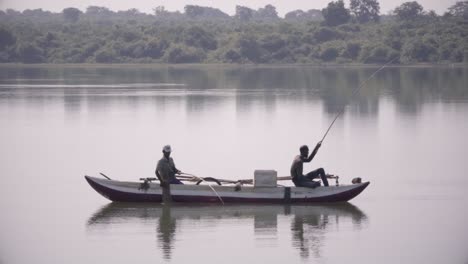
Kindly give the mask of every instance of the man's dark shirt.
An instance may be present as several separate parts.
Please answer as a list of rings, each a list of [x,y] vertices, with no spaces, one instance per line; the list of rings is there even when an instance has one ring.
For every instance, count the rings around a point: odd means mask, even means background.
[[[162,157],[158,162],[156,169],[159,173],[162,179],[160,180],[167,182],[171,182],[174,178],[175,180],[175,174],[179,171],[175,166],[173,159],[170,156],[169,159]]]

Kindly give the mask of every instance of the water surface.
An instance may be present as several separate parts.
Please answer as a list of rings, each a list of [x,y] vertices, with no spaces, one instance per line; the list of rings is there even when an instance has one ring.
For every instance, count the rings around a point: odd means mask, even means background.
[[[324,68],[308,66],[221,66],[217,65],[171,66],[21,66],[1,65],[0,70],[0,174],[2,185],[0,193],[0,263],[94,263],[117,262],[186,263],[190,261],[209,263],[240,263],[245,262],[286,263],[468,263],[468,202],[466,195],[468,163],[468,69],[453,67],[404,67],[386,68],[369,81],[355,97],[351,96],[354,89],[378,68],[372,67]],[[201,176],[232,179],[251,178],[255,169],[276,169],[280,176],[288,175],[291,162],[301,144],[315,145],[344,104],[345,110],[332,129],[315,159],[305,167],[306,172],[321,166],[328,172],[340,175],[343,184],[358,176],[372,183],[360,196],[345,204],[309,206],[207,205],[165,207],[158,204],[117,204],[107,201],[88,186],[83,177],[103,172],[115,179],[130,180],[152,176],[163,145],[171,143],[176,164],[183,171]]]

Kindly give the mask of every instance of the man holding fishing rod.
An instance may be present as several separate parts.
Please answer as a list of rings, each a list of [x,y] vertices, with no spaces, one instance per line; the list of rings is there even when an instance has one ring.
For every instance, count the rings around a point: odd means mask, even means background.
[[[310,162],[314,157],[318,151],[319,148],[321,147],[322,141],[319,141],[312,152],[309,157],[309,149],[307,145],[300,146],[300,154],[295,157],[291,166],[291,174],[292,180],[295,186],[302,187],[306,187],[315,188],[320,186],[320,182],[312,180],[319,177],[322,179],[324,186],[329,186],[328,182],[327,177],[323,168],[320,168],[310,172],[303,176],[303,162]]]
[[[321,145],[324,139],[325,139],[333,125],[340,115],[344,113],[345,109],[346,103],[342,106],[342,109],[335,117],[326,131],[321,141],[318,142],[312,153],[308,157],[309,150],[307,145],[300,146],[300,155],[296,156],[293,161],[291,168],[291,174],[292,180],[296,186],[301,187],[309,187],[314,188],[320,186],[320,182],[313,181],[313,179],[320,177],[322,179],[324,186],[329,186],[328,184],[327,177],[337,179],[337,185],[338,183],[338,176],[326,175],[324,169],[320,168],[303,175],[303,162],[309,162],[313,159]],[[359,86],[352,91],[351,97],[358,93],[361,88],[371,79],[379,72],[398,58],[400,56],[396,56],[382,66],[370,75],[368,78],[361,82]],[[360,182],[360,178],[355,178],[353,182]]]

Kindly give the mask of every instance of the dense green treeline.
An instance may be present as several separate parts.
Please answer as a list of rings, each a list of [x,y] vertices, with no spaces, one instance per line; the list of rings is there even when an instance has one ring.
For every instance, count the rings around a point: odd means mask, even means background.
[[[136,9],[114,12],[104,7],[89,6],[85,13],[75,8],[66,8],[60,13],[53,13],[39,9],[20,12],[10,9],[0,12],[0,62],[47,63],[331,63],[384,63],[394,58],[396,63],[459,63],[468,61],[468,1],[457,2],[442,16],[426,11],[416,2],[407,2],[395,8],[392,15],[381,16],[377,0],[351,0],[349,9],[339,0],[320,10],[297,10],[287,13],[283,19],[279,17],[274,6],[268,5],[257,10],[237,5],[235,16],[229,16],[218,9],[191,5],[185,7],[184,13],[167,11],[162,7],[154,8],[154,14],[141,13]]]

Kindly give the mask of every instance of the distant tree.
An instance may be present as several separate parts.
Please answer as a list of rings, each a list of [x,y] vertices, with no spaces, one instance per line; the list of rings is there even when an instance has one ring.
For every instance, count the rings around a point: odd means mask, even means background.
[[[261,39],[261,47],[269,51],[270,52],[275,52],[283,48],[286,44],[285,40],[279,35],[277,34],[270,34],[272,35],[268,35]]]
[[[455,41],[445,41],[447,42],[443,42],[441,46],[439,48],[439,56],[441,60],[458,61],[459,59],[457,55],[458,55],[460,47]]]
[[[115,30],[120,33],[118,35],[123,41],[127,42],[130,42],[135,41],[141,38],[140,32],[139,32],[134,29],[123,29],[119,30]]]
[[[82,13],[79,9],[70,7],[71,8],[66,8],[62,11],[65,21],[73,23],[77,22],[79,18]]]
[[[350,19],[350,14],[349,10],[345,8],[344,3],[342,0],[338,0],[335,2],[330,2],[326,8],[322,9],[322,13],[325,19],[324,24],[330,26],[335,26],[347,23]]]
[[[278,17],[275,8],[269,5],[255,10],[238,5],[235,18],[230,18],[218,9],[200,6],[188,6],[187,13],[169,12],[162,7],[155,8],[156,16],[140,13],[136,9],[114,12],[104,7],[90,6],[78,20],[87,20],[76,24],[64,23],[64,14],[33,9],[19,12],[10,9],[0,13],[0,62],[40,62],[56,63],[73,62],[92,62],[121,63],[159,62],[178,63],[182,62],[271,63],[306,63],[324,61],[374,63],[382,63],[397,56],[402,63],[429,62],[441,62],[446,63],[468,61],[468,52],[465,45],[468,34],[466,23],[463,19],[467,0],[455,0],[444,18],[416,7],[416,12],[411,15],[403,16],[405,9],[411,2],[399,8],[400,17],[395,14],[381,17],[382,24],[363,25],[349,22],[350,13],[358,19],[360,3],[375,3],[380,0],[349,0],[354,12],[346,9],[342,1],[334,0],[323,12],[328,15],[326,22],[319,10],[297,10],[287,13],[284,20]],[[401,23],[402,17],[410,18],[421,16],[418,23]],[[323,23],[312,23],[319,20]]]
[[[193,5],[187,5],[184,7],[185,13],[186,15],[191,18],[194,18],[202,16],[203,12],[203,8],[199,6]]]
[[[40,9],[27,9],[22,12],[22,14],[27,16],[30,17],[42,17],[53,14],[49,11],[43,11],[43,10],[39,8]]]
[[[213,50],[217,48],[217,42],[213,35],[211,34],[201,27],[197,26],[195,26],[187,29],[183,32],[183,38],[185,43],[189,46],[200,48],[201,48],[205,50]]]
[[[114,12],[109,9],[105,7],[95,6],[88,6],[86,10],[86,14],[88,15],[103,16],[108,16],[113,14]]]
[[[45,37],[45,40],[49,43],[56,39],[56,36],[52,33],[50,32],[49,31]]]
[[[17,16],[21,15],[21,12],[17,11],[13,9],[7,9],[6,11],[6,15],[11,16]]]
[[[158,6],[155,8],[153,8],[154,14],[157,16],[163,16],[167,14],[169,12],[167,11],[166,10],[164,6]]]
[[[141,14],[142,14],[139,10],[135,8],[132,8],[124,11],[120,11],[116,12],[120,15],[127,16],[137,16]]]
[[[321,21],[323,20],[323,16],[321,10],[312,9],[306,12],[305,12],[301,10],[295,10],[285,14],[285,20],[292,21]]]
[[[455,3],[455,4],[448,8],[448,13],[453,16],[460,17],[465,18],[463,19],[468,19],[468,1],[459,1]]]
[[[46,32],[48,33],[44,36],[37,39],[37,44],[38,42],[39,47],[43,48],[44,50],[57,47],[60,45],[56,35],[54,33],[48,32]]]
[[[171,47],[166,51],[166,55],[165,55],[167,62],[172,63],[195,63],[203,61],[205,54],[200,50],[194,48],[176,44],[177,45],[171,45]]]
[[[289,20],[291,21],[293,20],[298,21],[302,21],[306,20],[305,18],[306,14],[307,13],[302,10],[296,10],[289,12],[285,14],[285,20]]]
[[[436,48],[430,43],[426,41],[416,38],[411,40],[406,42],[402,48],[402,57],[405,62],[431,62],[434,58],[438,56]]]
[[[427,12],[426,15],[427,17],[432,18],[436,18],[438,17],[437,13],[433,10],[431,10]]]
[[[259,44],[257,40],[254,36],[246,35],[242,35],[244,36],[241,36],[238,43],[240,51],[240,55],[250,61],[256,63],[260,62],[261,58],[261,50]]]
[[[350,9],[351,13],[355,16],[358,22],[362,23],[366,23],[370,21],[378,22],[380,19],[379,12],[380,14],[380,6],[378,1],[376,0],[351,0],[350,3]]]
[[[28,63],[40,63],[45,62],[44,51],[37,46],[36,44],[32,43],[23,43],[19,45],[17,49],[17,53],[21,61],[21,62]]]
[[[99,50],[100,46],[101,46],[99,42],[99,41],[92,39],[83,47],[83,56],[85,57],[89,57],[93,56],[96,51]]]
[[[136,42],[130,43],[127,47],[127,51],[128,55],[126,56],[133,58],[140,58],[145,57],[144,50],[145,52],[145,45],[144,41],[138,41]]]
[[[335,47],[327,47],[321,52],[320,57],[321,59],[325,61],[330,61],[335,60],[338,56],[339,54],[339,50]]]
[[[259,8],[257,12],[255,13],[255,17],[261,20],[274,20],[279,18],[275,7],[269,4],[270,5],[267,5],[263,8]]]
[[[155,8],[153,8],[154,13],[157,18],[163,18],[167,19],[168,18],[172,18],[176,19],[178,18],[182,18],[183,15],[178,11],[172,12],[166,10],[164,6],[159,6]]]
[[[346,45],[344,54],[346,58],[347,57],[352,59],[356,59],[358,57],[361,50],[361,46],[360,43],[352,42],[348,42]]]
[[[241,21],[246,22],[251,20],[255,11],[254,10],[247,7],[237,5],[236,8],[235,18],[239,19]]]
[[[397,7],[394,11],[394,13],[399,19],[406,20],[413,20],[420,16],[423,12],[423,8],[418,2],[414,1],[410,2],[406,2]]]
[[[208,18],[214,18],[225,19],[229,19],[230,17],[229,15],[223,12],[219,9],[215,8],[207,7],[205,9],[205,14],[207,17]]]
[[[241,56],[238,51],[231,49],[224,54],[224,61],[229,62],[233,62],[235,63],[240,62],[241,58]]]
[[[3,49],[16,43],[16,39],[14,35],[8,30],[0,27],[0,50],[4,50]]]
[[[290,20],[298,20],[304,16],[305,14],[306,13],[302,10],[298,9],[299,10],[294,10],[289,12],[285,14],[285,19]]]
[[[229,15],[228,15],[220,10],[215,8],[210,7],[206,7],[194,5],[188,5],[184,6],[185,14],[189,17],[193,19],[196,18],[216,19],[223,18],[229,18]]]
[[[338,30],[344,32],[348,32],[353,33],[360,32],[361,30],[361,28],[359,24],[353,23],[349,23],[347,24],[343,24],[337,27]]]
[[[391,27],[390,27],[383,36],[383,43],[385,43],[390,47],[396,50],[400,50],[402,46],[402,42],[404,38],[402,34],[404,33],[401,30],[399,25],[395,25]]]
[[[86,58],[83,54],[84,52],[83,50],[79,48],[74,47],[64,51],[63,56],[64,57],[66,62],[73,63],[83,63]]]
[[[101,63],[109,63],[116,62],[116,56],[117,56],[113,51],[105,50],[101,50],[97,52],[96,53],[95,58],[96,62]]]
[[[165,49],[167,49],[169,45],[166,40],[153,39],[148,42],[144,48],[144,55],[152,58],[155,59],[161,58],[164,54]]]
[[[317,41],[318,42],[324,42],[332,40],[339,39],[341,36],[341,34],[336,30],[332,28],[325,27],[321,27],[315,32],[314,33],[314,37]]]
[[[311,20],[316,21],[320,21],[324,20],[324,18],[321,10],[315,9],[311,9],[307,11],[307,16],[311,18]]]
[[[385,63],[389,60],[397,56],[393,51],[391,48],[386,45],[379,43],[375,44],[372,44],[368,46],[365,46],[362,52],[361,57],[361,61],[364,63]]]

